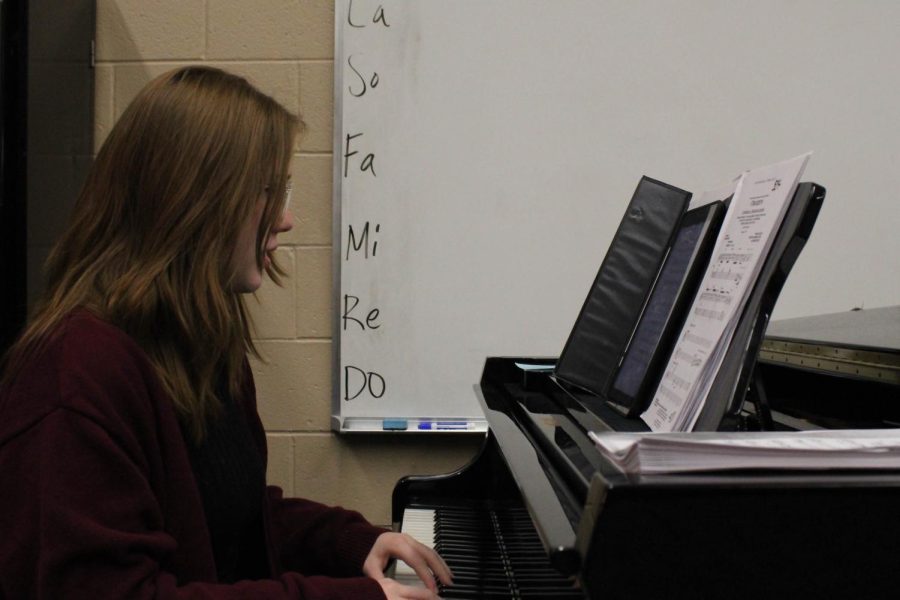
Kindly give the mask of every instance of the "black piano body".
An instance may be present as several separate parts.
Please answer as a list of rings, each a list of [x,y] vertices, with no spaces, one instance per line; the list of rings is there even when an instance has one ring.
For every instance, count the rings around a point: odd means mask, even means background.
[[[900,520],[900,471],[761,472],[757,471],[628,477],[602,459],[586,432],[617,428],[625,418],[613,410],[599,414],[585,409],[576,392],[558,383],[549,372],[523,371],[517,364],[553,363],[529,358],[492,358],[487,361],[478,394],[491,429],[477,457],[458,472],[445,475],[403,478],[393,492],[393,519],[399,527],[405,507],[466,507],[495,515],[511,510],[525,510],[542,545],[546,564],[574,579],[567,592],[584,598],[627,598],[894,597],[900,590]],[[519,577],[533,582],[534,574],[510,564],[510,571],[490,577],[491,593],[480,593],[471,587],[443,592],[446,598],[559,598],[559,578],[544,588],[519,584]],[[845,397],[851,427],[860,425],[855,416],[861,410],[880,410],[890,394],[900,401],[900,388],[895,383],[855,380],[857,393]],[[765,377],[771,398],[777,398],[776,418],[800,405],[807,419],[789,418],[779,428],[816,421],[808,406],[814,402],[806,392],[792,398],[778,386],[781,377],[790,391],[790,377],[810,374],[768,372]],[[756,405],[748,401],[737,422],[756,423]],[[828,414],[829,425],[839,427],[839,416]],[[872,397],[877,406],[860,409]]]

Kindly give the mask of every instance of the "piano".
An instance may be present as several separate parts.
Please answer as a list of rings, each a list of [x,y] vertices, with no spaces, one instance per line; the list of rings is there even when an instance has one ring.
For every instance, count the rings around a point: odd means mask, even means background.
[[[604,410],[555,379],[549,370],[522,370],[521,364],[553,366],[553,359],[489,358],[476,391],[491,428],[475,460],[453,474],[404,477],[394,489],[392,504],[393,525],[436,547],[455,573],[455,586],[440,589],[443,598],[635,598],[888,597],[900,592],[900,472],[759,472],[703,473],[628,477],[603,460],[587,436],[587,431],[635,429],[636,424],[613,409]],[[887,427],[900,422],[900,306],[775,323],[762,344],[757,369],[763,374],[769,410],[777,429]],[[747,396],[734,420],[746,428],[759,427],[759,402]],[[410,527],[416,518],[425,524],[418,532]],[[825,365],[823,354],[835,363]]]
[[[454,572],[454,586],[439,589],[443,598],[549,599],[568,598],[654,598],[885,597],[900,594],[900,471],[786,471],[756,470],[628,476],[605,461],[587,435],[591,431],[647,431],[643,421],[625,416],[604,398],[568,384],[554,374],[555,359],[524,357],[488,357],[475,391],[490,427],[475,460],[452,474],[403,477],[392,495],[392,525],[437,549]],[[739,320],[694,430],[714,431],[883,427],[900,426],[900,306],[770,323],[769,317],[786,276],[808,237],[825,194],[816,184],[800,183]],[[395,577],[413,582],[415,576],[399,564]]]

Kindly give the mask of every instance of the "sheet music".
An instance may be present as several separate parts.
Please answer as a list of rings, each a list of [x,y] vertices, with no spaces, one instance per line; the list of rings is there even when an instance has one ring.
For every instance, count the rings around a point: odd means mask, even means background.
[[[879,448],[888,448],[900,450],[900,429],[876,429],[854,430],[828,429],[824,430],[740,432],[691,432],[657,433],[603,431],[588,433],[589,437],[605,451],[621,455],[640,444],[674,448],[688,448],[696,446],[730,448],[762,448],[774,450],[810,450],[817,451],[840,450],[869,450]]]
[[[642,474],[741,469],[871,469],[900,467],[900,429],[881,430],[826,430],[801,432],[655,433],[590,432],[589,435],[602,455],[624,472]]]
[[[730,342],[737,322],[766,256],[811,153],[807,153],[790,160],[745,172],[739,178],[708,268],[650,407],[640,417],[655,431],[688,431],[692,429],[705,403],[707,394]]]

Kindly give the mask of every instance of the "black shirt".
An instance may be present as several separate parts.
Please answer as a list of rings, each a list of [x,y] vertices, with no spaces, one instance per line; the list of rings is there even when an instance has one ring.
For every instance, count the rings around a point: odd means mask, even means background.
[[[208,424],[206,437],[198,445],[183,426],[182,431],[188,450],[193,470],[202,499],[219,581],[225,583],[262,576],[259,570],[264,561],[265,551],[262,536],[262,504],[265,492],[265,474],[263,460],[253,439],[242,407],[227,394],[227,385],[219,385],[219,396],[223,404],[221,413]]]

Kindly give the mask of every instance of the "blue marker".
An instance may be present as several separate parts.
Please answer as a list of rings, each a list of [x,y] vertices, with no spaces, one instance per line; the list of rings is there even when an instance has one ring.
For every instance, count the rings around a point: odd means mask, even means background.
[[[417,425],[419,430],[428,431],[460,431],[475,430],[475,424],[463,421],[439,421],[437,422],[421,422]]]

